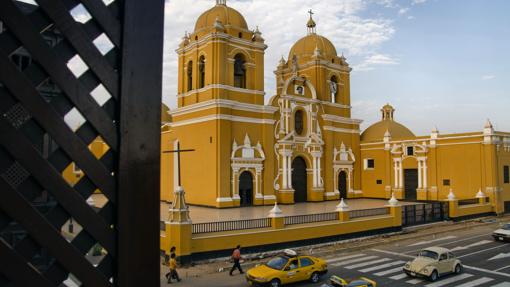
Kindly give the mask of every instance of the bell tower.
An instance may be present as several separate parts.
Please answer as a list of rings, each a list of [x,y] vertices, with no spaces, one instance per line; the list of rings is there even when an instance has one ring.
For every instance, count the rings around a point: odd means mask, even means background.
[[[223,99],[252,104],[264,104],[264,52],[267,47],[258,28],[250,31],[243,16],[238,11],[226,5],[226,0],[216,0],[216,5],[202,14],[197,20],[193,34],[185,33],[177,51],[179,57],[178,106],[182,107],[201,102],[214,99]]]

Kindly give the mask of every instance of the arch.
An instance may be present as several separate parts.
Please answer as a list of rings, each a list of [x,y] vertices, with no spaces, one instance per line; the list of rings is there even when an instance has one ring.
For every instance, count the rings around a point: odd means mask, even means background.
[[[234,59],[237,54],[242,54],[247,62],[254,63],[254,59],[247,50],[239,47],[237,47],[230,51],[228,55]]]
[[[235,55],[234,60],[234,87],[242,88],[246,88],[246,69],[245,64],[246,62],[244,54],[239,53]]]
[[[199,75],[199,88],[203,88],[205,85],[205,56],[203,55],[201,55],[199,59],[198,69]]]
[[[347,180],[347,173],[345,170],[341,170],[338,174],[338,189],[340,194],[340,198],[347,198],[348,185]]]
[[[286,80],[282,90],[282,95],[286,95],[289,87],[290,83],[294,81],[296,79],[301,77],[298,76],[293,76]],[[315,87],[308,81],[305,78],[305,85],[310,89],[312,97],[312,99],[317,99],[317,95]]]
[[[338,98],[338,80],[335,74],[334,76],[331,76],[329,84],[330,85],[329,89],[331,97],[331,102],[333,103],[337,103],[338,101],[337,96]]]
[[[253,176],[251,172],[247,170],[245,170],[240,174],[239,179],[239,188],[240,206],[243,207],[248,206],[252,206],[253,204]]]
[[[292,162],[292,186],[294,190],[294,203],[303,202],[307,202],[307,191],[308,187],[307,178],[307,164],[305,159],[300,156],[296,156]]]
[[[191,60],[188,62],[187,69],[187,91],[191,91],[193,88],[193,63]]]

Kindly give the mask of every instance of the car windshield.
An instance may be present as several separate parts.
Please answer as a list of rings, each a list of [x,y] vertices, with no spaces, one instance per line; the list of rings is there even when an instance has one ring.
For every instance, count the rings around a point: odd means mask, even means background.
[[[438,259],[438,254],[435,252],[428,250],[423,250],[417,255],[420,257],[426,257],[436,260]]]
[[[266,266],[270,267],[270,268],[278,270],[282,270],[283,268],[287,263],[289,259],[289,258],[281,256],[277,256],[279,257],[272,258],[268,263],[267,261]]]
[[[510,230],[510,223],[508,223],[504,225],[503,224],[502,229],[506,230]]]

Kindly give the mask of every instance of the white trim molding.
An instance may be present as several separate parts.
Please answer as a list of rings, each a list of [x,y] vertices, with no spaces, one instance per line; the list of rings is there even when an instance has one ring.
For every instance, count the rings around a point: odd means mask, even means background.
[[[235,87],[227,85],[219,84],[211,84],[199,89],[195,89],[185,93],[176,95],[179,98],[186,97],[213,89],[223,89],[231,91],[239,92],[243,93],[260,95],[265,96],[265,91],[247,89]]]
[[[192,124],[200,123],[215,120],[225,120],[237,122],[242,122],[260,124],[268,124],[273,125],[275,122],[275,120],[269,119],[265,119],[245,117],[236,116],[221,114],[215,114],[207,116],[201,117],[186,120],[178,121],[174,122],[169,125],[171,128],[176,127]]]
[[[363,120],[347,118],[339,116],[328,114],[323,114],[322,117],[325,121],[329,121],[337,123],[350,124],[360,124],[364,121]]]
[[[231,202],[233,201],[232,197],[218,197],[216,200],[216,202],[220,203],[223,202]]]
[[[219,99],[215,99],[186,106],[171,110],[168,113],[173,116],[178,116],[209,109],[214,108],[229,108],[237,110],[245,111],[262,113],[267,114],[274,114],[278,109],[277,107],[262,105],[244,103],[231,100]]]
[[[359,134],[360,132],[360,130],[358,129],[351,129],[339,128],[331,126],[323,126],[323,128],[324,130],[337,132],[346,133]]]

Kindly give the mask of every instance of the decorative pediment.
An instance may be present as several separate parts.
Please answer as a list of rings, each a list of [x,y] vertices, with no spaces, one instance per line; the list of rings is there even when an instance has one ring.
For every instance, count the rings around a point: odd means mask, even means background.
[[[260,142],[253,146],[252,146],[250,137],[246,133],[243,145],[238,145],[234,138],[234,142],[233,140],[231,159],[240,160],[255,160],[259,161],[265,159],[265,155]]]
[[[347,149],[344,143],[342,142],[339,150],[337,147],[334,147],[334,151],[333,161],[336,163],[351,163],[355,162],[355,157],[353,152],[351,148]]]

